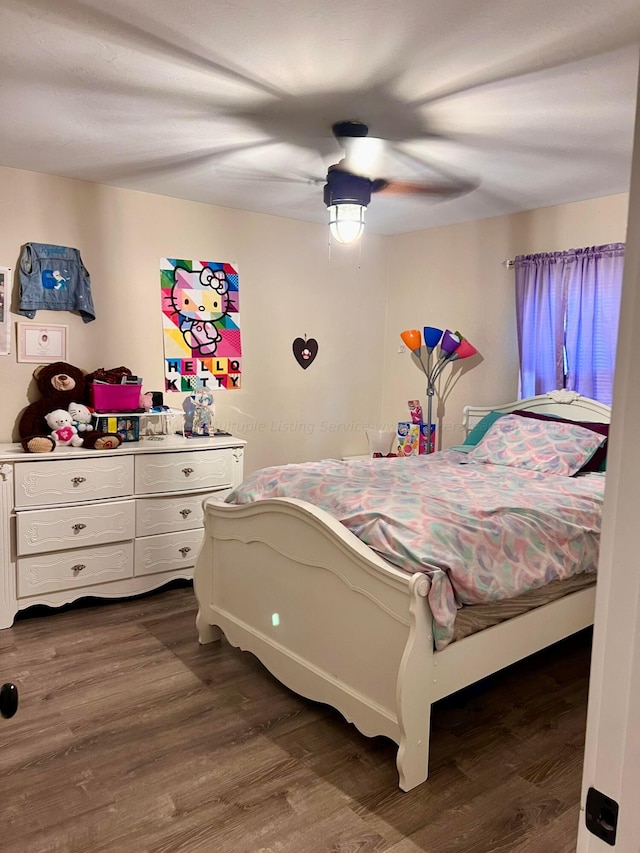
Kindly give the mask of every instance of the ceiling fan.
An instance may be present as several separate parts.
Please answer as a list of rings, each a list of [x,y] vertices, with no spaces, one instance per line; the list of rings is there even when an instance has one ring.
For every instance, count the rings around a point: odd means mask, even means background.
[[[351,243],[360,236],[364,228],[364,211],[370,202],[372,194],[411,194],[444,198],[456,196],[475,188],[476,184],[457,180],[441,183],[395,180],[375,176],[382,155],[387,145],[384,140],[370,136],[368,126],[360,121],[350,120],[335,123],[332,128],[334,136],[345,153],[345,157],[336,164],[329,167],[324,190],[324,202],[329,212],[329,223],[332,236],[340,243]]]

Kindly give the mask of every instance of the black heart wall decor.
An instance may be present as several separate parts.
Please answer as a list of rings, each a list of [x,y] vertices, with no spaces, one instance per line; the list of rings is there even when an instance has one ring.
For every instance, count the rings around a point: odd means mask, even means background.
[[[318,351],[318,343],[314,338],[307,339],[305,335],[304,339],[299,337],[294,340],[292,347],[293,353],[296,360],[301,367],[305,370],[314,360]]]

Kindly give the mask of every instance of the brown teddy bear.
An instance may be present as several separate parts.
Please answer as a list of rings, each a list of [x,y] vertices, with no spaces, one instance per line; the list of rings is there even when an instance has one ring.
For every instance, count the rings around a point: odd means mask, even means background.
[[[52,429],[47,420],[47,416],[56,410],[68,410],[69,405],[75,403],[86,404],[88,391],[84,373],[81,369],[64,362],[56,362],[38,367],[33,374],[42,398],[26,407],[19,417],[18,430],[24,451],[35,453],[52,452],[56,446],[55,436],[51,434]],[[91,430],[82,433],[82,447],[100,450],[117,448],[123,441],[117,434]]]

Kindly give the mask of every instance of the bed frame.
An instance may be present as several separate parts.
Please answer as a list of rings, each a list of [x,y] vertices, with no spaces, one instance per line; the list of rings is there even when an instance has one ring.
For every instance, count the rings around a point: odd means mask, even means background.
[[[195,569],[194,584],[199,608],[196,623],[201,644],[218,640],[223,632],[230,644],[253,653],[278,680],[303,696],[332,706],[367,736],[385,735],[398,744],[397,762],[400,788],[407,792],[427,779],[431,705],[436,701],[592,624],[595,596],[594,585],[434,651],[431,614],[427,597],[430,581],[424,573],[408,575],[384,561],[341,524],[324,511],[304,501],[285,498],[270,499],[244,505],[226,505],[212,498],[205,500],[205,532],[203,546]],[[507,412],[519,408],[585,421],[609,422],[610,408],[570,392],[555,392],[495,407],[465,407],[464,425],[467,432],[491,409]]]

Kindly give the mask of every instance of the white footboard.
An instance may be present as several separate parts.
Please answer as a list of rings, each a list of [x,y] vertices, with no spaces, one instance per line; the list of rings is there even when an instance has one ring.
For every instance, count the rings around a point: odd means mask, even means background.
[[[365,735],[386,735],[399,745],[397,761],[401,788],[409,790],[427,778],[433,654],[430,612],[426,597],[430,582],[424,574],[409,576],[386,563],[325,512],[305,502],[291,499],[273,499],[240,506],[228,505],[211,500],[205,502],[205,538],[193,579],[199,607],[197,625],[201,643],[217,639],[220,627],[230,643],[255,654],[277,679],[301,695],[334,706]]]

